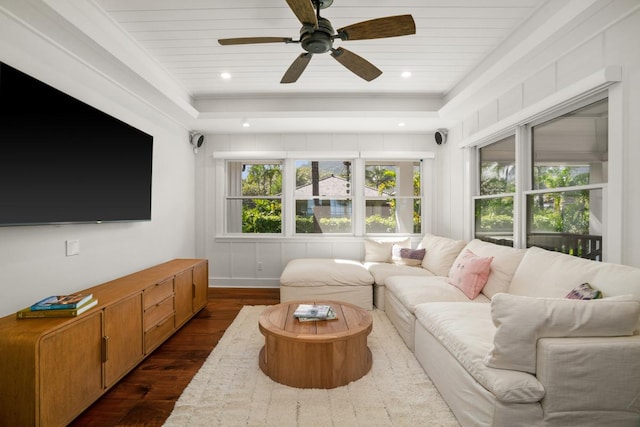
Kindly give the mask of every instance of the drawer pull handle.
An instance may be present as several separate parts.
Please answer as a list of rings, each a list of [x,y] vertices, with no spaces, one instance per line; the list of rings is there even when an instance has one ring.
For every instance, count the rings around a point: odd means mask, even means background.
[[[102,350],[102,358],[103,362],[107,362],[108,360],[108,348],[109,336],[104,336],[102,340],[103,341]]]
[[[170,318],[166,318],[165,320],[161,322],[156,325],[156,328],[158,328],[162,326],[170,320]]]

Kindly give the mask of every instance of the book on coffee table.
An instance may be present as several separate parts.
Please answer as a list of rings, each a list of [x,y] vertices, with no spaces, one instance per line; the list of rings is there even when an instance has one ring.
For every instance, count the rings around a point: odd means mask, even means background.
[[[333,320],[337,317],[335,312],[331,306],[327,305],[300,304],[294,312],[294,317],[298,318],[301,321]]]

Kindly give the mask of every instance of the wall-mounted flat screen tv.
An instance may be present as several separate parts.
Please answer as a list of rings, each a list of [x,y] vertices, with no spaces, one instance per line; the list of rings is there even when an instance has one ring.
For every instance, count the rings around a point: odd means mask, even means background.
[[[153,137],[6,64],[0,62],[0,226],[50,224],[149,221],[151,216]]]

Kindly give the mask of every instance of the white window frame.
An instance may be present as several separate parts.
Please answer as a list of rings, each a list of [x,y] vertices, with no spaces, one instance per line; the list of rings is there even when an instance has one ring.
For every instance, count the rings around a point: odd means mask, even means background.
[[[367,165],[373,165],[377,164],[394,166],[398,167],[400,163],[411,164],[411,196],[401,196],[397,195],[391,196],[364,196],[364,191],[362,191],[363,197],[362,205],[363,209],[362,221],[363,233],[368,236],[406,236],[417,235],[413,231],[413,206],[411,210],[411,232],[404,231],[393,233],[368,233],[366,230],[366,203],[371,200],[377,200],[386,201],[387,199],[404,200],[411,200],[412,207],[414,199],[420,199],[421,223],[421,230],[424,230],[424,212],[423,214],[425,200],[424,191],[424,180],[423,176],[424,170],[424,162],[419,159],[410,160],[406,159],[380,160],[382,159],[365,159],[363,162],[363,170],[362,177],[366,182],[365,175]],[[413,163],[419,163],[420,183],[420,196],[413,196]],[[360,188],[364,189],[364,183]]]
[[[355,204],[359,198],[356,196],[360,193],[355,190],[354,180],[355,176],[355,161],[358,157],[351,157],[333,156],[327,157],[327,154],[312,156],[313,153],[301,152],[303,153],[296,153],[296,157],[289,160],[288,164],[292,171],[289,175],[291,175],[293,182],[290,193],[290,197],[291,203],[288,203],[289,208],[288,210],[290,221],[289,235],[298,237],[329,236],[334,236],[343,237],[355,235]],[[298,161],[316,161],[320,162],[327,161],[351,161],[351,195],[343,197],[317,197],[321,200],[351,200],[352,207],[351,230],[349,233],[300,233],[296,232],[295,216],[296,212],[296,204],[297,200],[295,196],[296,184],[295,180],[297,169],[295,163]]]
[[[255,233],[229,232],[229,223],[231,219],[228,214],[229,210],[229,202],[233,200],[239,200],[241,201],[250,199],[269,200],[279,200],[281,204],[281,214],[284,218],[284,193],[285,189],[284,174],[284,163],[283,159],[245,160],[226,159],[224,163],[225,175],[224,202],[224,218],[225,234],[233,236],[238,235],[250,235]],[[248,164],[257,165],[261,164],[268,165],[280,164],[283,177],[283,192],[281,196],[270,196],[266,195],[256,196],[250,196],[242,195],[242,179],[240,174],[238,182],[230,183],[229,179],[231,175],[231,163],[240,164]],[[281,236],[284,232],[284,222],[282,217],[281,222],[282,233],[259,233],[259,235],[274,236]],[[230,189],[232,185],[240,186],[240,190],[239,194],[230,194]],[[242,219],[242,212],[240,212],[240,219]],[[242,211],[242,204],[239,209]],[[242,228],[242,223],[239,227]]]
[[[540,113],[529,121],[525,121],[494,134],[490,137],[475,141],[465,146],[472,148],[470,156],[473,172],[471,176],[471,203],[469,207],[471,226],[471,236],[475,236],[475,200],[485,197],[479,195],[480,178],[478,173],[480,156],[479,149],[492,143],[497,142],[511,134],[516,134],[516,190],[514,202],[514,248],[526,248],[527,237],[526,222],[526,205],[527,196],[534,194],[589,189],[601,189],[603,201],[602,224],[602,260],[606,262],[621,262],[621,249],[622,235],[620,227],[621,218],[612,216],[610,212],[622,212],[622,138],[616,125],[621,119],[622,89],[620,84],[615,84],[596,92],[577,97],[573,102],[564,102],[562,106],[549,108],[547,113]],[[574,187],[537,190],[532,189],[532,131],[535,126],[565,115],[588,105],[608,97],[609,113],[608,156],[609,165],[608,169],[609,173],[607,182]],[[615,193],[610,190],[613,188],[620,188]]]
[[[231,152],[213,152],[213,177],[215,181],[212,212],[214,212],[214,239],[221,242],[245,240],[302,240],[334,237],[339,239],[350,238],[362,238],[365,234],[364,208],[365,202],[362,189],[364,188],[364,161],[372,160],[409,161],[420,162],[421,188],[421,220],[422,234],[431,232],[433,225],[433,207],[436,202],[430,199],[435,192],[433,175],[435,154],[431,152],[421,151],[381,152],[360,152],[346,151],[326,152],[304,151],[289,152],[281,151],[235,151]],[[352,234],[295,233],[295,160],[352,160]],[[245,161],[281,162],[283,177],[283,197],[282,202],[283,230],[282,234],[238,233],[227,233],[226,201],[227,177],[226,160]],[[405,236],[408,234],[386,233],[384,237]]]
[[[501,133],[500,136],[489,142],[476,146],[473,153],[474,165],[473,170],[475,174],[473,179],[474,189],[472,196],[471,208],[472,212],[471,216],[472,220],[471,228],[474,239],[476,234],[475,205],[476,200],[495,199],[509,197],[513,197],[514,210],[513,211],[513,234],[514,248],[518,244],[520,239],[519,232],[520,228],[515,219],[519,218],[518,204],[519,206],[518,187],[518,183],[520,176],[520,169],[518,163],[518,153],[523,150],[519,147],[518,132],[518,128],[512,131]],[[480,153],[480,149],[501,141],[511,136],[515,136],[514,148],[515,150],[515,158],[516,176],[515,178],[516,192],[502,193],[486,195],[480,195],[480,187],[481,183],[480,174],[481,170],[480,163],[481,158]]]

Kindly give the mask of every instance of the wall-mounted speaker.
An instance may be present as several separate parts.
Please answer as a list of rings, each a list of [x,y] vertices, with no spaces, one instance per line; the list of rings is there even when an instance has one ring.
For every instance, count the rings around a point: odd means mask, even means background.
[[[190,136],[190,144],[191,144],[193,148],[194,154],[197,154],[199,148],[203,145],[204,141],[204,135],[200,133],[191,133]]]
[[[447,137],[447,130],[445,129],[439,129],[435,132],[434,136],[436,144],[439,145],[446,143]]]

